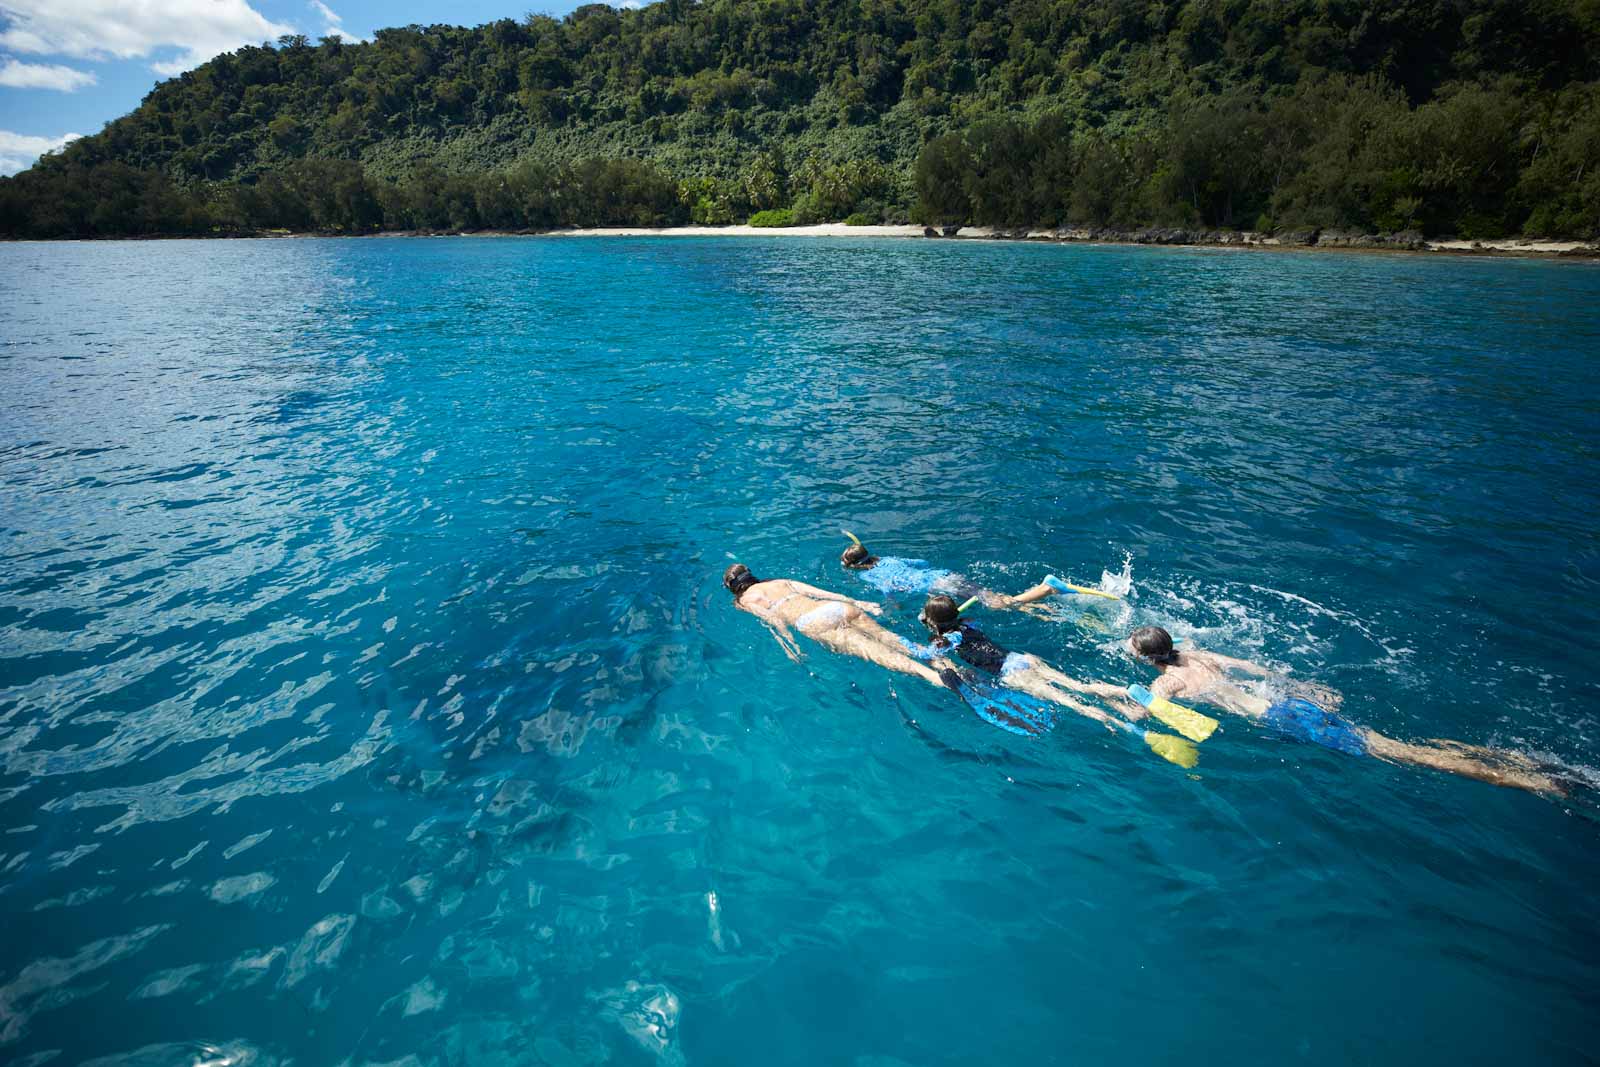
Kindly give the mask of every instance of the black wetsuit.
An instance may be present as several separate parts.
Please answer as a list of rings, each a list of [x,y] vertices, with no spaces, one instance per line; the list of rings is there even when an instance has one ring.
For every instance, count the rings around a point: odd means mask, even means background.
[[[960,635],[960,641],[954,649],[956,655],[971,666],[991,674],[999,674],[1010,652],[987,637],[982,631],[963,621],[955,629]]]

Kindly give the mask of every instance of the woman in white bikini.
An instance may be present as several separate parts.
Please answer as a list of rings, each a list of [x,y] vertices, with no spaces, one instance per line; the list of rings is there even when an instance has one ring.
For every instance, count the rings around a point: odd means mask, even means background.
[[[735,564],[725,571],[723,583],[734,598],[737,607],[758,617],[771,631],[791,660],[799,661],[802,655],[790,632],[794,629],[833,651],[855,656],[895,671],[918,677],[935,686],[947,686],[934,668],[910,655],[907,642],[869,618],[882,610],[876,603],[860,601],[792,580],[759,580],[742,564]],[[938,666],[949,667],[947,662],[935,661]]]

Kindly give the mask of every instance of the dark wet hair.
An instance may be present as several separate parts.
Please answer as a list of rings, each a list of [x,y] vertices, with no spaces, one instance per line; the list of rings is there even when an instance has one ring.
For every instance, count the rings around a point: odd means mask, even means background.
[[[868,549],[863,545],[857,543],[849,546],[841,553],[840,562],[844,567],[852,569],[868,569],[875,565],[878,561],[877,557],[871,555]]]
[[[1136,629],[1130,636],[1130,641],[1135,652],[1142,657],[1156,663],[1165,664],[1175,663],[1177,657],[1171,636],[1164,628],[1153,626],[1147,626]]]
[[[746,566],[740,563],[735,563],[726,570],[723,577],[723,584],[736,599],[751,586],[758,584],[760,580],[753,575]]]
[[[926,627],[935,634],[942,634],[955,628],[960,623],[960,612],[954,599],[947,595],[937,594],[928,597],[922,609],[920,617]]]

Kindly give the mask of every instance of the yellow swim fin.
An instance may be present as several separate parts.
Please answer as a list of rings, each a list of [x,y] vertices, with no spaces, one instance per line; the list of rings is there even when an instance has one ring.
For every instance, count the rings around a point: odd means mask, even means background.
[[[1219,725],[1217,720],[1182,705],[1175,704],[1159,697],[1150,708],[1152,716],[1190,740],[1196,742],[1203,742],[1213,734]]]
[[[1181,738],[1150,731],[1121,720],[1109,720],[1111,725],[1124,731],[1140,736],[1147,746],[1162,759],[1186,769],[1192,768],[1198,764],[1199,752],[1194,744]]]
[[[1163,697],[1154,696],[1148,689],[1140,685],[1129,685],[1128,690],[1130,697],[1148,709],[1152,716],[1192,741],[1203,742],[1213,734],[1219,725],[1216,720],[1185,706],[1173,702]]]
[[[1197,747],[1189,741],[1169,735],[1146,731],[1144,735],[1144,741],[1157,755],[1169,762],[1184,768],[1193,768],[1198,763],[1199,755]]]
[[[1055,575],[1051,574],[1043,578],[1043,583],[1059,593],[1073,592],[1115,600],[1120,600],[1121,596],[1098,589],[1064,581]]]

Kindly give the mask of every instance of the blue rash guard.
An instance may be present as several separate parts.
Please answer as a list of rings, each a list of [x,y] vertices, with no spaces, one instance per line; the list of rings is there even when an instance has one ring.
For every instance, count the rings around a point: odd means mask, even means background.
[[[883,593],[931,593],[942,583],[948,583],[954,576],[953,572],[933,567],[926,560],[889,557],[881,557],[874,566],[860,572],[860,578]]]
[[[1289,697],[1273,703],[1266,711],[1265,723],[1292,738],[1356,756],[1366,755],[1368,750],[1360,728],[1341,716],[1321,708],[1310,701],[1299,697]]]

